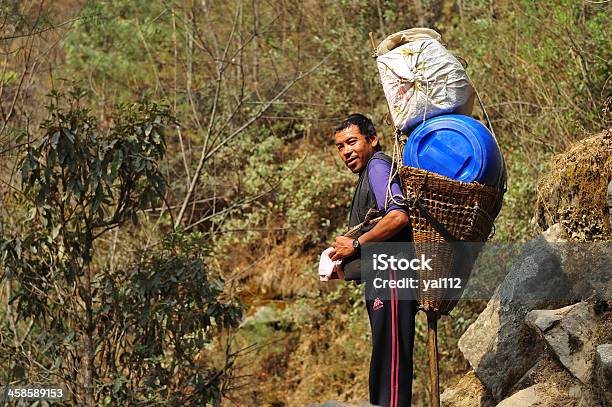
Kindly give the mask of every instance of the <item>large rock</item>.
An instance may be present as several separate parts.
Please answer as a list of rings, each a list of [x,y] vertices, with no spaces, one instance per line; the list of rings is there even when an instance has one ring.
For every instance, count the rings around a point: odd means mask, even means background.
[[[602,402],[606,403],[606,405],[612,406],[612,344],[603,344],[596,347],[595,371],[594,386],[598,395]]]
[[[563,406],[586,407],[599,407],[596,401],[582,392],[580,386],[576,384],[563,387],[553,381],[548,382],[541,382],[517,392],[500,402],[496,407],[556,407]]]
[[[515,383],[534,365],[543,349],[543,344],[524,323],[525,316],[530,310],[566,305],[566,299],[571,287],[565,275],[560,271],[561,267],[557,254],[544,237],[540,236],[526,244],[502,283],[495,291],[486,308],[460,338],[458,346],[478,376],[491,392],[496,401],[502,400]]]
[[[556,224],[537,238],[525,244],[503,280],[494,292],[486,308],[466,331],[459,341],[459,347],[477,375],[490,390],[496,401],[501,401],[526,372],[534,365],[543,349],[543,342],[524,323],[525,315],[532,310],[552,309],[579,302],[586,299],[605,300],[612,298],[612,243],[584,243],[566,242],[567,236],[561,224]]]
[[[540,394],[536,389],[536,385],[535,385],[519,391],[508,398],[505,399],[495,407],[524,407],[541,406],[543,402],[542,397],[541,399]]]
[[[537,407],[557,407],[562,406],[585,407],[605,407],[602,403],[598,402],[589,385],[583,384],[570,373],[559,361],[552,352],[543,352],[537,363],[513,388],[506,399],[499,403],[499,407],[528,405],[532,402],[536,402]]]
[[[586,299],[608,301],[612,296],[612,242],[585,243],[551,242],[551,246],[554,250],[561,265],[560,271],[566,277],[572,289],[564,296],[572,304]]]
[[[535,310],[530,312],[526,319],[528,323],[545,341],[547,345],[564,367],[575,377],[585,384],[589,383],[591,379],[595,346],[595,335],[597,328],[593,307],[585,301],[555,310]]]
[[[560,223],[553,225],[540,235],[549,243],[551,248],[555,253],[561,267],[557,270],[566,277],[571,289],[564,295],[564,299],[568,300],[572,303],[587,299],[600,300],[605,301],[612,298],[612,242],[570,242],[567,231]]]
[[[554,243],[567,242],[568,238],[567,233],[564,227],[560,223],[556,223],[548,228],[547,230],[542,233],[542,237],[549,243]]]
[[[542,382],[536,384],[513,394],[499,403],[496,407],[557,407],[562,406],[585,407],[606,407],[595,400],[588,390],[584,389],[577,383],[558,383],[552,377],[550,381]]]
[[[542,229],[546,228],[556,223],[562,223],[573,241],[609,241],[612,237],[612,230],[608,229],[609,224],[608,203],[606,198],[608,183],[612,177],[612,131],[608,129],[596,135],[583,138],[575,143],[566,151],[556,156],[553,161],[549,173],[540,179],[537,189],[537,195],[535,221]]]
[[[495,405],[490,394],[490,393],[475,374],[474,371],[470,371],[460,379],[460,381],[455,385],[445,390],[441,396],[441,404],[445,407],[491,407]]]

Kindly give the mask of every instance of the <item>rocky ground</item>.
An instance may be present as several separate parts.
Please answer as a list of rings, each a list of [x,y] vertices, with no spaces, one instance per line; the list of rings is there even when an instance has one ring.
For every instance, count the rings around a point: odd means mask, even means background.
[[[612,366],[611,362],[612,336],[612,292],[611,280],[612,244],[578,244],[563,242],[559,234],[560,226],[555,226],[542,235],[528,243],[484,311],[459,340],[459,347],[472,367],[471,371],[442,394],[442,405],[450,407],[525,407],[536,406],[543,407],[565,405],[580,407],[606,406],[612,404]],[[583,263],[576,261],[578,250]],[[599,267],[589,267],[589,263],[597,263]]]

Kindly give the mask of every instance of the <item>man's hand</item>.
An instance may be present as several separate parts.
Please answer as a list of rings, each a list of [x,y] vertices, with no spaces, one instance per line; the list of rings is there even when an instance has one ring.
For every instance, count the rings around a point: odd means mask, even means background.
[[[330,253],[330,257],[332,261],[340,260],[344,258],[352,256],[356,251],[353,245],[353,238],[348,237],[344,236],[340,236],[336,238],[336,242],[333,245],[333,249]]]
[[[359,237],[359,241],[361,245],[370,242],[383,242],[388,240],[409,224],[410,218],[406,212],[399,210],[392,210],[387,214],[369,231]],[[329,257],[334,261],[349,257],[356,253],[353,244],[353,239],[345,236],[338,236],[333,246],[333,250],[329,253]]]

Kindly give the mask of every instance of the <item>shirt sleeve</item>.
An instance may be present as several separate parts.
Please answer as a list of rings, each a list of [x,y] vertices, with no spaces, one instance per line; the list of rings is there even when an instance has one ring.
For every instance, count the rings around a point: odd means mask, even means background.
[[[376,200],[378,210],[383,211],[387,214],[393,210],[400,210],[407,213],[407,209],[405,205],[399,205],[393,202],[390,194],[387,200],[389,204],[385,212],[385,200],[387,193],[387,187],[389,176],[391,169],[391,165],[385,161],[380,159],[373,159],[368,166],[368,180],[370,188],[374,195]],[[394,197],[395,195],[395,201],[400,201],[403,197],[402,191],[396,176],[396,178],[391,182],[391,192]]]

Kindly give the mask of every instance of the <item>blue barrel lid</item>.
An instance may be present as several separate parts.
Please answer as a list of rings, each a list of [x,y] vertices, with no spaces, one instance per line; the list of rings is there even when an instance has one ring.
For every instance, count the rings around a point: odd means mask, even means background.
[[[470,117],[462,115],[443,115],[428,120],[416,127],[409,137],[405,147],[403,160],[404,165],[424,169],[464,182],[479,182],[493,186],[498,181],[502,164],[500,151],[493,137],[487,128],[481,123]]]

